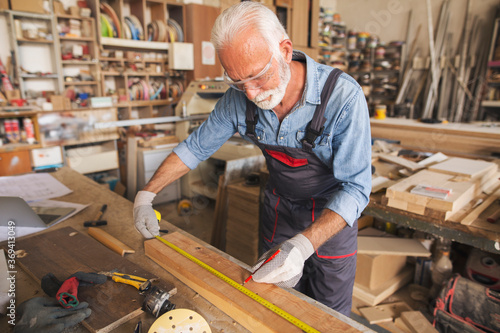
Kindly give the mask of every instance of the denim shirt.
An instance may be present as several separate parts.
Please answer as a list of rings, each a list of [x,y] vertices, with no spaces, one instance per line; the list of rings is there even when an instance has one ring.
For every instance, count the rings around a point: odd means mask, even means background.
[[[325,112],[326,121],[322,135],[316,139],[313,151],[331,170],[338,183],[338,190],[331,197],[325,207],[337,213],[351,226],[360,215],[368,203],[371,189],[371,138],[369,116],[366,100],[361,88],[351,76],[342,73],[332,94]],[[316,106],[321,103],[320,97],[323,86],[330,72],[333,68],[316,62],[302,52],[294,51],[293,60],[305,62],[307,67],[306,85],[301,99],[281,122],[272,110],[263,110],[257,107],[258,119],[255,132],[258,140],[265,144],[301,148],[307,125],[312,119]],[[244,93],[230,88],[220,99],[206,121],[184,141],[173,150],[190,169],[194,169],[202,161],[207,159],[237,132],[245,139],[251,141],[246,135],[245,113],[246,109],[246,97]]]

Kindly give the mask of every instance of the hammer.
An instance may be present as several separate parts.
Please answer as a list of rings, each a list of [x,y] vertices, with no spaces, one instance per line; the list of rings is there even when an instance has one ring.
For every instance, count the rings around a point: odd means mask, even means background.
[[[100,220],[105,212],[107,208],[107,204],[104,204],[96,216],[93,221],[87,221],[83,223],[84,227],[93,227],[98,226],[107,225],[107,221],[105,220]]]

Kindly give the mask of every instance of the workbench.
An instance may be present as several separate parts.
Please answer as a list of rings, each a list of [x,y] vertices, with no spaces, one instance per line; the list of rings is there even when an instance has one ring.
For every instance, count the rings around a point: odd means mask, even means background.
[[[179,308],[188,308],[196,311],[209,323],[213,332],[248,332],[245,328],[175,277],[152,260],[145,256],[144,247],[144,239],[135,229],[132,216],[133,204],[129,201],[103,186],[67,167],[62,168],[50,174],[71,189],[72,193],[54,200],[85,204],[91,204],[87,208],[70,218],[35,235],[38,237],[58,229],[70,227],[85,235],[87,231],[83,225],[84,221],[92,220],[104,204],[108,205],[104,218],[108,221],[108,225],[100,227],[108,233],[134,249],[135,253],[125,255],[126,259],[165,282],[176,287],[178,292],[171,300]],[[25,272],[17,266],[16,281],[16,301],[17,305],[30,298],[44,295],[40,286]],[[365,332],[369,331],[366,327],[314,301],[306,296],[290,290],[293,295],[314,305],[320,312],[324,312],[351,326],[355,330]],[[141,319],[143,326],[143,332],[147,332],[155,318],[149,314],[143,313],[116,328],[111,332],[133,332],[137,322]],[[176,231],[185,235],[218,254],[248,269],[246,265],[196,238],[187,234],[163,219],[160,224],[161,229],[168,229],[170,233]],[[0,323],[0,331],[7,332],[8,328],[7,317],[2,317]],[[71,332],[87,332],[87,329],[80,324]],[[22,237],[17,241],[23,241]],[[250,298],[248,302],[254,302]]]

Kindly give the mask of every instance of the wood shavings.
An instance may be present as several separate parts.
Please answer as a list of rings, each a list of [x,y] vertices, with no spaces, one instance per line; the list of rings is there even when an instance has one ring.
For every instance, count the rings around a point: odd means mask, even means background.
[[[78,234],[78,232],[72,232],[68,235],[71,237],[72,237]]]
[[[16,258],[23,258],[27,256],[29,254],[24,250],[18,250],[16,251],[15,252]]]

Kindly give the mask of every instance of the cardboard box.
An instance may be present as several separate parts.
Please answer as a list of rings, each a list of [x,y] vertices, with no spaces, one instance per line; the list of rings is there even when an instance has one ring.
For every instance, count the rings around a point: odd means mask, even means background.
[[[54,95],[50,96],[50,101],[52,104],[52,110],[64,110],[64,97],[59,95]]]
[[[63,2],[55,0],[53,3],[54,13],[55,14],[59,15],[63,15],[67,14],[64,8]]]
[[[21,99],[21,95],[20,90],[16,90],[18,89],[10,91],[9,90],[5,91],[5,97],[6,97],[8,101],[14,100]]]
[[[376,289],[392,278],[399,274],[405,266],[407,257],[406,256],[384,255],[373,255],[361,254],[357,253],[357,264],[355,282],[356,283],[372,290]]]
[[[13,0],[15,1],[11,1],[11,9],[13,10],[20,11],[33,12],[38,13],[45,14],[46,12],[44,8],[44,0]]]

